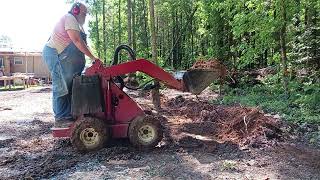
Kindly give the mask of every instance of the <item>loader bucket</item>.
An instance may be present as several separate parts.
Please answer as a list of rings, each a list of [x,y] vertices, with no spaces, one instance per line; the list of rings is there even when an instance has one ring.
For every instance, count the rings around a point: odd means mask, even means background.
[[[183,82],[185,87],[187,91],[192,93],[195,94],[199,94],[215,80],[216,80],[220,78],[220,72],[216,70],[216,71],[213,69],[193,69],[189,70],[183,74]]]

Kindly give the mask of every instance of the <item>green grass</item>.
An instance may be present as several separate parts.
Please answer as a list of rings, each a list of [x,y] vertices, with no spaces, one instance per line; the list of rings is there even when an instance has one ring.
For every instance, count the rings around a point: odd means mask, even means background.
[[[9,86],[3,87],[5,86],[1,86],[0,88],[0,91],[14,91],[23,90],[24,89],[23,85],[18,85],[14,86],[11,86],[11,89],[9,89]]]
[[[241,88],[232,89],[228,87],[224,90],[225,95],[212,103],[231,105],[232,104],[241,104],[241,105],[254,107],[258,106],[266,112],[271,113],[278,114],[285,119],[289,121],[295,122],[320,123],[320,88],[319,84],[303,83],[293,82],[289,82],[289,90],[290,94],[288,98],[285,94],[284,90],[281,84],[273,84],[269,83],[250,87],[246,86],[242,86]]]
[[[8,84],[6,87],[2,86],[0,86],[0,92],[3,91],[17,91],[27,89],[27,86],[25,86],[25,89],[23,85],[17,85],[15,86],[11,85],[11,89],[10,90]],[[37,85],[29,85],[29,89],[31,87],[37,87]]]

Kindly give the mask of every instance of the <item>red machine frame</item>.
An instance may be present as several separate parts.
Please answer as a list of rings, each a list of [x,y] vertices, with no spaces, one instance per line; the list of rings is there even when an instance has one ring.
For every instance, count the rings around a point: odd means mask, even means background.
[[[114,83],[112,79],[118,76],[139,71],[144,73],[162,82],[167,86],[174,88],[181,91],[185,91],[185,87],[182,81],[176,79],[169,73],[160,68],[160,67],[149,61],[144,59],[140,59],[138,60],[132,61],[108,67],[104,67],[100,60],[94,63],[90,68],[86,69],[85,75],[99,75],[101,80],[101,86],[103,94],[105,106],[104,112],[92,114],[92,116],[105,120],[111,129],[113,138],[124,138],[128,137],[128,131],[129,123],[136,117],[144,114],[144,112],[136,102],[132,99],[121,89]],[[71,137],[71,133],[74,126],[73,125],[68,128],[53,128],[53,137],[63,137],[67,138]],[[83,116],[77,117],[77,121],[81,119]]]

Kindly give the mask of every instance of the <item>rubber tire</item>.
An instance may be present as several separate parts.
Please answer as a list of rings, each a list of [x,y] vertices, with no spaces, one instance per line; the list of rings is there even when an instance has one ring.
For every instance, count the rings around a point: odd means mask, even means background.
[[[96,151],[104,147],[109,139],[111,134],[109,129],[104,121],[96,118],[90,117],[83,117],[83,119],[76,121],[73,129],[71,133],[71,142],[73,146],[74,147],[75,147],[77,151],[84,153],[92,151]],[[81,132],[86,128],[92,128],[97,132],[100,137],[100,139],[98,143],[93,147],[88,148],[81,140],[80,137]]]
[[[130,143],[135,147],[141,150],[148,150],[153,148],[162,140],[163,136],[163,128],[159,120],[156,119],[149,115],[145,115],[143,116],[139,116],[133,119],[130,124],[129,127],[128,135]],[[138,134],[138,130],[142,127],[140,126],[146,125],[146,124],[152,127],[155,131],[156,136],[153,141],[147,144],[143,143],[145,142],[140,141]]]

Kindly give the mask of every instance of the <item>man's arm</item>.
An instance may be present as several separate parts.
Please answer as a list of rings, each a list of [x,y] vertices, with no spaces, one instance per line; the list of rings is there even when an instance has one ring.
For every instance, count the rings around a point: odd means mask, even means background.
[[[99,59],[92,55],[92,54],[85,43],[84,42],[81,38],[80,35],[79,31],[71,29],[69,29],[68,31],[67,29],[67,34],[68,34],[70,38],[78,49],[91,59],[94,61]]]

